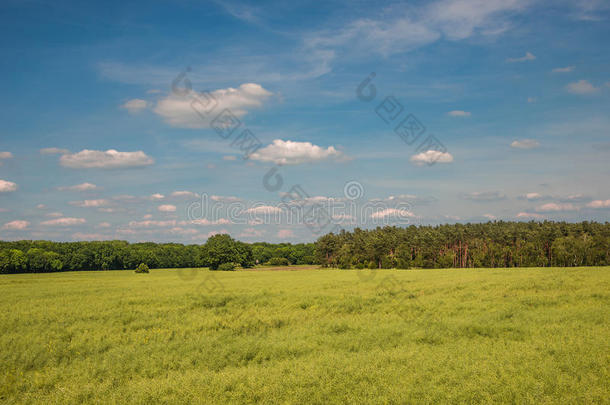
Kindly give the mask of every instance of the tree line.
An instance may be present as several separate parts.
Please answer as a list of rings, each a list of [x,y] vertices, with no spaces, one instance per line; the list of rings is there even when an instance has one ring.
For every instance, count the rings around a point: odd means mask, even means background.
[[[246,268],[261,264],[278,265],[317,264],[325,267],[356,268],[427,268],[577,266],[591,266],[610,265],[610,223],[583,222],[579,223],[553,222],[509,222],[498,221],[481,224],[462,224],[431,226],[387,227],[368,230],[357,229],[322,236],[314,243],[246,243],[235,240],[228,235],[214,235],[204,245],[186,245],[174,243],[129,243],[124,241],[59,242],[26,240],[10,242],[0,241],[0,273],[47,272],[78,270],[105,270],[134,269],[142,263],[152,268],[174,268],[207,267],[214,269]]]
[[[370,230],[356,229],[351,232],[342,231],[338,234],[327,234],[316,241],[316,261],[323,266],[346,268],[439,268],[496,267],[594,266],[610,265],[610,223],[583,222],[579,223],[553,222],[511,222],[496,221],[487,223],[429,226],[387,227]]]
[[[142,263],[151,268],[181,268],[208,267],[216,269],[225,262],[246,268],[259,264],[267,264],[281,258],[283,264],[314,264],[314,244],[296,244],[282,243],[278,244],[262,243],[250,244],[235,240],[228,235],[211,236],[204,245],[186,245],[174,243],[129,243],[125,241],[58,242],[25,240],[10,242],[0,241],[0,273],[50,272],[78,270],[111,270],[134,269]]]

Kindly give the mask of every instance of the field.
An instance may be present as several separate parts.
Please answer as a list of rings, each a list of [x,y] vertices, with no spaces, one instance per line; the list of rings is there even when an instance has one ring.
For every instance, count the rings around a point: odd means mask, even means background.
[[[188,403],[371,403],[599,403],[610,403],[610,268],[525,269],[425,270],[382,270],[376,271],[334,270],[209,272],[205,270],[153,270],[148,274],[120,271],[6,275],[0,276],[1,315],[0,400],[6,403]]]

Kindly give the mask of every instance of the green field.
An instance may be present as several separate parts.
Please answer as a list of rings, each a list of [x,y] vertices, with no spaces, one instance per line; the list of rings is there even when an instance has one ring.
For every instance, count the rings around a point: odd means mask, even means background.
[[[610,267],[557,269],[380,270],[376,271],[336,270],[210,272],[205,270],[153,270],[148,274],[120,271],[0,275],[1,316],[0,401],[7,403],[155,403],[371,403],[587,403],[610,403]]]

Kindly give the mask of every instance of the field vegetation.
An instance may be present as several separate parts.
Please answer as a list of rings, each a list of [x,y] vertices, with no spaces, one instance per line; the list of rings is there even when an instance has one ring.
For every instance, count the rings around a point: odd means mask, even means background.
[[[5,403],[264,403],[491,403],[608,403],[610,392],[610,267],[582,268],[454,269],[424,270],[360,270],[312,269],[301,271],[270,271],[258,268],[223,272],[200,269],[152,270],[146,276],[129,271],[73,272],[0,275],[0,346],[0,400]]]

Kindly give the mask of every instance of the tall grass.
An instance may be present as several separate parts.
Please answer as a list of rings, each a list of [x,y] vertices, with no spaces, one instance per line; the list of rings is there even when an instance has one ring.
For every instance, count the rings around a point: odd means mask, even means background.
[[[607,403],[610,396],[610,268],[534,269],[412,270],[347,271],[335,270],[210,272],[205,270],[152,270],[149,275],[125,271],[0,275],[0,348],[0,398],[3,402],[76,403],[88,402],[171,403],[388,403],[491,402],[532,403]]]

